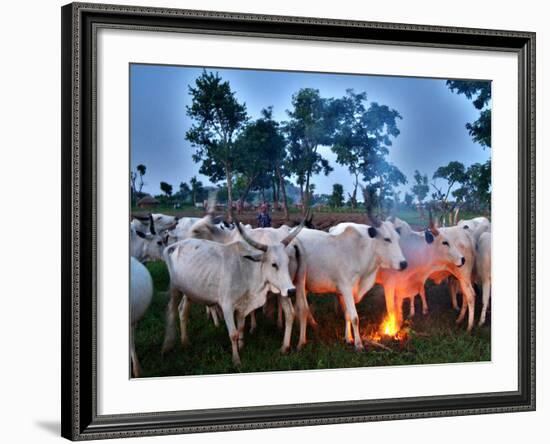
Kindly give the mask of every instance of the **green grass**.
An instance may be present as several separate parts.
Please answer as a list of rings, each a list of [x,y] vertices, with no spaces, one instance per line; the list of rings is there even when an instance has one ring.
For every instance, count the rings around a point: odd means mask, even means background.
[[[332,295],[310,296],[310,303],[319,326],[316,331],[308,327],[308,345],[300,352],[296,351],[298,324],[293,327],[292,352],[284,356],[279,353],[282,340],[282,331],[278,329],[274,320],[263,315],[261,310],[257,310],[258,328],[252,335],[246,331],[244,348],[240,353],[242,365],[238,370],[232,366],[230,342],[224,322],[217,329],[211,320],[206,319],[204,307],[196,304],[192,306],[189,324],[190,346],[184,349],[179,342],[171,352],[161,356],[165,325],[165,312],[169,279],[164,263],[156,262],[147,265],[155,282],[155,294],[150,308],[138,325],[136,335],[136,347],[144,377],[186,375],[339,368],[481,361],[491,360],[490,343],[490,326],[476,327],[471,334],[467,333],[464,325],[455,326],[456,313],[451,308],[446,286],[427,285],[427,293],[430,313],[427,317],[421,314],[420,302],[417,297],[416,315],[410,326],[410,339],[403,344],[393,344],[390,351],[368,346],[365,352],[359,353],[344,343],[344,321],[341,313],[335,313]],[[377,328],[385,313],[383,294],[380,287],[374,287],[358,306],[361,330],[363,335]],[[408,306],[406,302],[403,313],[408,314]],[[479,307],[476,308],[476,321],[479,315]]]

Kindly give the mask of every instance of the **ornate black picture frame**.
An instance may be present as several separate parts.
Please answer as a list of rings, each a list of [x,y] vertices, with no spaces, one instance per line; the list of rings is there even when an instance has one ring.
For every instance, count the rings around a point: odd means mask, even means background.
[[[62,337],[62,436],[75,440],[307,425],[535,410],[535,34],[527,32],[461,28],[294,17],[272,16],[78,3],[62,7]],[[96,30],[101,27],[134,30],[211,33],[215,34],[413,46],[511,52],[517,54],[519,70],[519,208],[519,248],[518,391],[509,392],[391,399],[382,401],[367,400],[186,411],[159,412],[102,416],[97,414],[96,345],[96,174],[96,92],[95,73]]]

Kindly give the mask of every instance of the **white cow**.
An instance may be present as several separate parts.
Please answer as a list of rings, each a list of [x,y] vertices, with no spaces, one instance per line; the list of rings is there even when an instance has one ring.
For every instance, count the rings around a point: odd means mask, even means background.
[[[150,216],[149,232],[137,231],[131,223],[130,228],[130,255],[141,262],[145,262],[155,260],[162,260],[162,251],[165,245],[162,237],[155,231],[155,224]]]
[[[228,226],[215,225],[211,216],[206,216],[189,229],[189,237],[209,240],[225,244],[241,240],[243,235],[247,236],[249,244],[256,242],[262,245],[275,245],[281,243],[287,245],[286,250],[289,260],[289,272],[293,282],[297,287],[299,281],[304,279],[303,254],[303,248],[299,240],[295,238],[297,234],[304,226],[305,220],[297,227],[293,229],[285,225],[278,228],[260,228],[254,229],[240,225],[240,230],[228,230]],[[294,309],[290,299],[278,296],[279,305],[285,316],[285,325],[282,353],[288,352],[290,345],[291,334],[294,317]],[[207,307],[207,315],[212,316],[214,323],[217,324],[218,313],[214,307]],[[251,322],[251,333],[256,327],[255,314],[253,310],[250,314]]]
[[[146,217],[134,217],[131,223],[134,228],[139,231],[146,232],[148,231],[152,220],[154,224],[157,232],[162,235],[166,231],[174,228],[178,221],[177,217],[160,213],[154,213],[149,215]]]
[[[455,278],[463,296],[464,300],[458,317],[455,323],[460,324],[463,320],[468,310],[468,323],[467,330],[470,331],[473,327],[475,303],[475,292],[472,285],[472,281],[475,261],[475,244],[473,236],[470,232],[458,226],[439,228],[439,232],[445,236],[457,249],[461,253],[465,260],[464,266],[459,267],[450,263],[436,267],[428,277],[438,284],[447,278]],[[449,279],[449,288],[452,284],[451,283],[453,279]]]
[[[469,234],[473,242],[474,248],[477,250],[480,237],[484,232],[491,232],[491,222],[485,217],[481,216],[472,219],[462,220],[456,225],[465,230],[465,232]],[[452,305],[455,310],[459,310],[457,299],[457,295],[460,291],[458,283],[455,279],[451,278],[450,277],[448,286]],[[472,275],[474,280],[473,283],[476,283],[474,274]]]
[[[477,283],[481,284],[482,288],[482,310],[479,322],[479,326],[482,326],[485,322],[487,309],[491,294],[491,233],[486,231],[480,235],[477,245],[475,269],[475,278]]]
[[[465,259],[448,237],[440,232],[431,219],[429,228],[423,232],[413,231],[408,223],[396,218],[393,223],[397,231],[401,233],[399,244],[408,264],[407,269],[399,272],[392,269],[380,268],[375,281],[383,286],[387,305],[392,306],[391,298],[395,301],[396,313],[388,312],[388,316],[394,314],[398,326],[400,327],[403,319],[402,310],[403,299],[410,298],[409,317],[415,316],[414,299],[417,294],[421,296],[423,314],[428,314],[428,308],[424,285],[428,277],[433,271],[450,264],[460,268],[464,265]]]
[[[131,257],[130,280],[130,360],[132,367],[132,372],[134,377],[139,377],[141,373],[140,364],[135,349],[135,342],[134,342],[136,326],[139,320],[143,317],[151,302],[153,294],[153,282],[150,274],[146,267],[133,257]]]
[[[176,243],[166,248],[164,254],[170,276],[170,300],[167,311],[167,325],[163,353],[172,348],[175,341],[175,319],[180,297],[185,295],[179,308],[182,344],[188,343],[186,325],[191,301],[209,305],[217,305],[221,308],[231,341],[233,362],[236,366],[240,365],[239,348],[242,344],[245,316],[254,310],[264,305],[269,291],[280,294],[284,298],[296,293],[289,274],[289,259],[285,249],[288,244],[264,245],[250,239],[237,224],[245,242],[239,241],[226,244],[200,239],[188,239]],[[234,319],[235,313],[237,318],[237,328]]]
[[[311,229],[303,229],[298,237],[303,246],[305,254],[306,277],[303,289],[297,288],[297,303],[300,322],[300,336],[298,349],[306,345],[306,328],[309,311],[306,296],[306,290],[315,294],[336,293],[345,309],[345,335],[347,343],[354,343],[356,350],[363,350],[363,345],[359,330],[359,320],[355,305],[361,301],[366,292],[372,288],[379,266],[403,270],[408,266],[399,246],[399,237],[390,222],[379,222],[371,218],[374,226],[364,226],[360,224],[340,224],[333,228],[330,233]]]

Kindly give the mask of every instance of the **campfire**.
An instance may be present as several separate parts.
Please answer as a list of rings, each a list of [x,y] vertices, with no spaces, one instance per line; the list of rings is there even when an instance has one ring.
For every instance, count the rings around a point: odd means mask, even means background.
[[[388,350],[393,350],[388,345],[396,344],[402,346],[408,338],[408,329],[400,329],[396,320],[395,314],[388,314],[385,318],[378,329],[372,332],[364,339],[371,345]]]

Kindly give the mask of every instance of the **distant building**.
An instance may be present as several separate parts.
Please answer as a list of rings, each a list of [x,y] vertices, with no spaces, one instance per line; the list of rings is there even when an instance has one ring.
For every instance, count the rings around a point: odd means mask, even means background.
[[[159,206],[160,202],[150,195],[146,195],[137,201],[137,205],[139,208],[146,209],[155,208]]]

